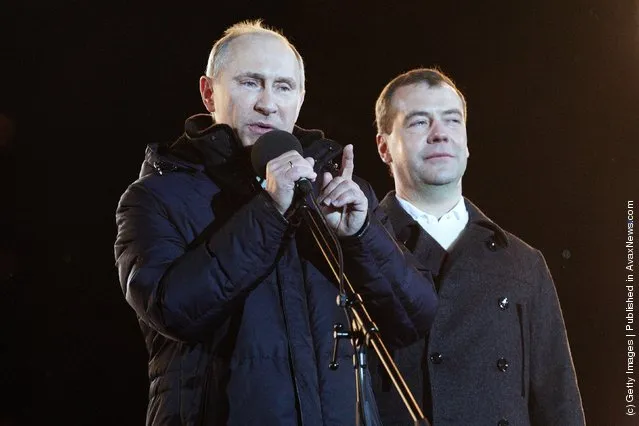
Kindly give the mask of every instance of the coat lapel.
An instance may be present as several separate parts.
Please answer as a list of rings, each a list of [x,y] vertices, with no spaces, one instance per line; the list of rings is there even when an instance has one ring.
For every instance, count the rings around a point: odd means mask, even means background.
[[[469,215],[469,222],[460,235],[453,249],[450,253],[445,250],[401,207],[395,195],[395,191],[390,191],[380,204],[390,223],[395,236],[417,259],[424,267],[432,272],[436,282],[437,290],[440,290],[441,277],[448,276],[455,266],[465,265],[464,259],[469,258],[469,251],[478,249],[478,244],[484,244],[487,249],[494,251],[507,247],[509,243],[507,234],[472,203],[468,199],[464,199]]]
[[[439,279],[441,268],[447,257],[447,252],[401,207],[395,196],[395,192],[393,190],[381,201],[380,206],[384,211],[390,222],[396,239],[406,247],[423,267],[431,272],[435,281],[436,288],[439,292]]]

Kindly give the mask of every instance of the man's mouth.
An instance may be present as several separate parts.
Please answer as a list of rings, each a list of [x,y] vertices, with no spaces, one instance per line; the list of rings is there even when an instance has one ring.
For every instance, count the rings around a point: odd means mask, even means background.
[[[275,127],[269,124],[261,122],[256,122],[248,125],[249,129],[252,133],[261,134],[263,134],[275,129],[277,129]]]
[[[430,154],[425,157],[426,160],[436,159],[449,158],[454,158],[454,156],[448,153],[432,153],[434,154]]]

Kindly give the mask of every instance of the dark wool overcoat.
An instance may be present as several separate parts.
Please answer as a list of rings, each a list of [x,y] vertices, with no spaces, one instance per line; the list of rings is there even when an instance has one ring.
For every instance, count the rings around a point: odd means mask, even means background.
[[[559,303],[554,285],[542,254],[513,235],[500,228],[469,201],[465,200],[470,220],[449,254],[405,212],[391,191],[380,204],[397,237],[434,276],[438,290],[439,306],[429,337],[405,348],[394,350],[394,357],[414,394],[436,426],[529,426],[577,426],[585,424],[581,400]],[[385,425],[413,425],[402,404],[377,362],[373,359],[371,369],[380,413]]]

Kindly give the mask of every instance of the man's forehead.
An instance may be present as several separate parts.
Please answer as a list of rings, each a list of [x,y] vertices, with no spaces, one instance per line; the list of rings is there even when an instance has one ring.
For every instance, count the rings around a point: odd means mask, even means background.
[[[391,105],[397,113],[406,113],[412,110],[418,109],[431,110],[458,108],[463,112],[463,103],[457,91],[451,86],[444,82],[436,86],[432,86],[425,82],[423,83],[417,83],[404,86],[397,89],[393,97]]]
[[[289,50],[291,54],[293,53],[286,42],[280,37],[274,34],[264,33],[250,33],[248,34],[243,34],[238,36],[229,42],[228,47],[230,51],[237,49],[241,50],[251,48],[264,49],[266,45],[267,47],[273,49],[281,48],[281,50]]]
[[[238,74],[243,72],[289,74],[287,77],[297,77],[299,66],[297,59],[293,51],[285,41],[275,35],[265,34],[248,34],[240,36],[229,43],[227,54],[227,63],[233,67]]]

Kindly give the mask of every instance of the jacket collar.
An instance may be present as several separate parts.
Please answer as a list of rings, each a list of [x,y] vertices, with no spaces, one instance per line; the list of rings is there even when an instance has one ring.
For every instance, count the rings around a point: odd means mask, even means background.
[[[395,195],[395,191],[390,191],[381,202],[380,205],[384,210],[390,221],[394,231],[397,236],[405,234],[408,227],[419,226],[415,220],[407,213],[404,210],[399,203]],[[507,233],[488,217],[468,199],[464,197],[464,201],[469,214],[469,221],[467,226],[472,224],[490,230],[495,236],[496,243],[503,247],[509,246],[509,238]]]
[[[208,137],[213,133],[223,129],[227,137],[229,145],[237,147],[241,147],[241,143],[236,137],[230,126],[223,124],[216,124],[210,114],[195,114],[185,120],[185,135],[192,140],[197,140]],[[299,139],[303,147],[307,147],[315,141],[319,139],[324,139],[324,133],[318,129],[304,129],[298,126],[294,126],[293,134]]]
[[[216,124],[209,114],[197,114],[188,118],[185,123],[185,131],[183,138],[187,139],[191,144],[195,144],[199,146],[209,146],[213,149],[212,153],[216,161],[225,162],[230,160],[237,156],[245,155],[248,150],[244,148],[234,132],[230,126],[223,124]],[[333,141],[324,137],[324,133],[320,130],[316,129],[304,129],[295,125],[292,134],[299,140],[306,156],[310,153],[317,154],[321,148],[339,154],[343,148],[340,145]]]
[[[231,164],[246,166],[249,157],[247,149],[243,147],[230,126],[223,124],[216,124],[209,114],[197,114],[188,118],[185,122],[185,131],[176,141],[170,144],[151,144],[146,148],[145,162],[140,173],[141,177],[153,171],[159,174],[175,171],[192,171],[215,168]],[[331,162],[341,153],[342,147],[336,142],[326,138],[321,130],[313,129],[304,129],[296,125],[292,133],[297,137],[303,147],[304,155],[314,157],[317,171],[329,164],[334,168],[338,166]]]

